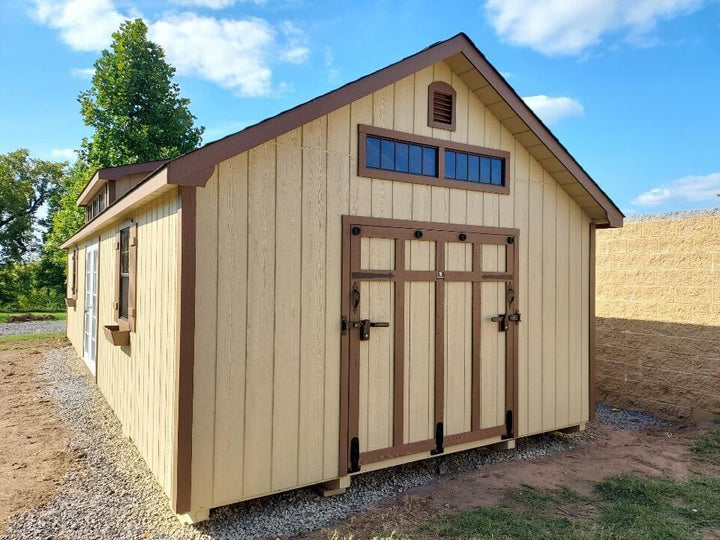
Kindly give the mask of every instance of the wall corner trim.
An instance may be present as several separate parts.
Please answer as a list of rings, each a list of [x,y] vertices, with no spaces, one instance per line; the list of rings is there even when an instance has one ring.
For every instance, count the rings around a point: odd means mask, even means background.
[[[177,514],[188,513],[191,509],[193,402],[195,307],[196,221],[196,187],[183,185],[178,187],[181,204],[178,210],[180,227],[177,235],[178,279],[177,289],[176,334],[176,367],[173,470],[172,495],[172,507]]]

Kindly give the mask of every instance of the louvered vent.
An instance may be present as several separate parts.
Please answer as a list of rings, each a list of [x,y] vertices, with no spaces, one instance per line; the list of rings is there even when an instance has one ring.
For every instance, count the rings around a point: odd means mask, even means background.
[[[438,123],[450,125],[452,124],[452,118],[453,96],[451,95],[439,92],[435,92],[433,96],[433,120]]]

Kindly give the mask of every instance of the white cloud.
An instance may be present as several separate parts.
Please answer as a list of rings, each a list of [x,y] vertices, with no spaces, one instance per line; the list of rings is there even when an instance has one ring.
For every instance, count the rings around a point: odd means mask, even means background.
[[[720,172],[703,175],[687,176],[650,190],[641,194],[633,200],[633,204],[646,207],[659,206],[666,203],[679,202],[702,203],[700,202],[715,203],[718,199],[717,194],[720,193]]]
[[[165,50],[169,62],[175,66],[180,74],[196,76],[210,80],[225,88],[236,89],[240,94],[248,96],[258,96],[268,94],[271,89],[271,70],[268,65],[270,49],[274,43],[274,30],[268,23],[261,19],[232,20],[198,16],[192,13],[183,13],[169,16],[150,25],[149,38],[161,44]]]
[[[246,96],[268,95],[273,92],[271,64],[279,61],[299,64],[306,61],[310,54],[307,37],[303,30],[290,21],[284,21],[275,26],[260,18],[233,19],[199,15],[191,12],[175,13],[164,13],[159,20],[148,22],[149,38],[162,46],[170,63],[176,67],[178,74],[202,78]],[[111,35],[126,17],[115,8],[112,0],[34,0],[35,8],[32,14],[36,20],[59,31],[62,40],[75,50],[98,51],[111,44]],[[232,0],[178,0],[192,5],[218,8],[231,4]],[[89,77],[91,71],[77,69],[72,72],[75,77]],[[135,17],[141,16],[133,8],[129,15]],[[247,0],[261,3],[265,0]]]
[[[76,158],[76,153],[74,149],[68,148],[64,148],[62,149],[51,149],[50,155],[52,159],[58,159],[68,161],[74,161]]]
[[[266,4],[266,0],[170,0],[175,4],[185,6],[199,7],[218,10],[233,6],[238,1],[245,3],[252,3],[258,5]]]
[[[498,35],[515,45],[526,46],[547,55],[576,55],[599,43],[604,35],[613,32],[622,33],[626,39],[632,43],[646,46],[654,42],[647,37],[661,19],[669,19],[695,11],[702,6],[704,0],[548,0],[541,2],[534,0],[486,0],[485,12]]]
[[[72,49],[80,51],[96,51],[108,46],[111,42],[111,34],[118,29],[122,21],[130,16],[134,16],[134,12],[126,17],[116,10],[111,0],[35,0],[35,8],[32,12],[33,17],[39,22],[58,30],[63,41],[69,45]]]
[[[73,68],[71,71],[71,75],[76,78],[83,79],[91,79],[94,75],[95,71],[94,68]]]
[[[530,108],[548,125],[553,125],[565,118],[584,115],[584,109],[581,103],[574,99],[567,97],[552,97],[545,95],[537,95],[533,96],[523,97],[523,99]]]

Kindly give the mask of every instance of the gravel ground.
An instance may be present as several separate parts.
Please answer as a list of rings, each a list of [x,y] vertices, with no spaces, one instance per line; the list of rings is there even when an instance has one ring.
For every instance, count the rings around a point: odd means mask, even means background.
[[[634,410],[628,410],[613,408],[604,404],[599,403],[596,410],[596,424],[607,427],[611,429],[628,430],[636,430],[651,427],[670,427],[672,423],[657,418],[645,412]]]
[[[135,539],[150,538],[246,539],[296,535],[331,525],[370,504],[401,493],[409,488],[430,483],[441,475],[473,470],[488,464],[511,460],[533,459],[572,449],[579,442],[592,436],[586,432],[569,435],[554,433],[521,439],[513,451],[472,450],[365,474],[354,478],[350,489],[343,495],[323,499],[313,488],[301,489],[221,508],[211,512],[210,520],[194,527],[181,525],[170,511],[167,500],[132,443],[122,435],[121,426],[71,349],[53,350],[47,358],[40,376],[53,384],[49,394],[59,402],[59,415],[74,431],[69,445],[81,464],[70,474],[60,493],[47,504],[18,516],[6,534],[6,538],[46,539],[50,537]],[[602,405],[598,412],[598,423],[618,428],[658,425],[658,420],[642,413],[627,412],[615,413]]]
[[[0,324],[0,336],[5,335],[33,334],[48,333],[64,333],[66,328],[64,319],[60,321],[35,321],[19,323],[6,323]]]

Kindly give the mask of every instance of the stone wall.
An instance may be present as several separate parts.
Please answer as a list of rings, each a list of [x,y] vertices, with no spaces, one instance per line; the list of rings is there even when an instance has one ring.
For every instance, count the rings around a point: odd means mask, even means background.
[[[691,417],[701,419],[720,414],[720,209],[629,217],[624,228],[597,231],[596,272],[596,371],[599,398],[611,405],[638,408],[669,418]]]

